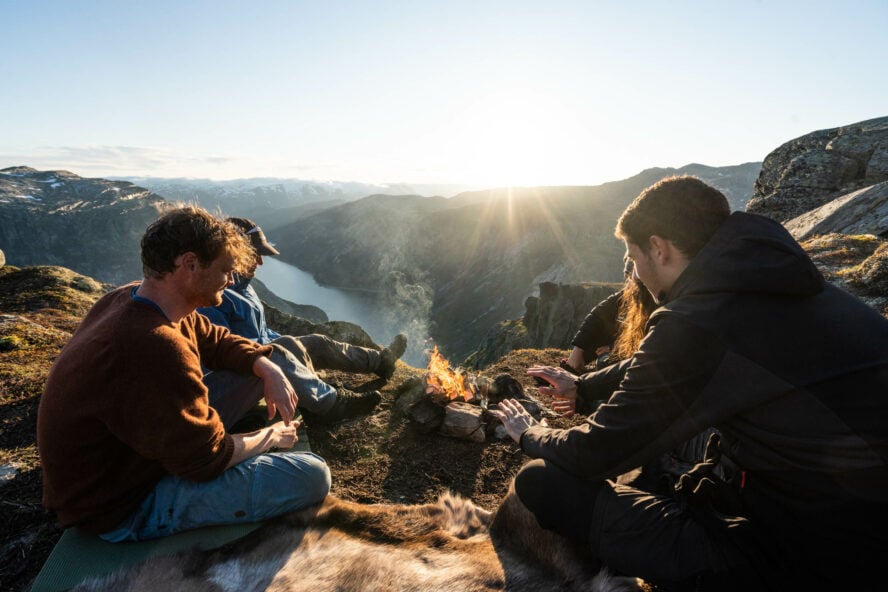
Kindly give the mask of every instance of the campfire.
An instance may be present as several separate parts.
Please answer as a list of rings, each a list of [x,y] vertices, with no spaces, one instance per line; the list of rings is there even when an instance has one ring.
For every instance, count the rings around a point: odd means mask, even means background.
[[[451,369],[449,361],[439,353],[436,345],[430,355],[430,359],[424,381],[425,392],[434,400],[446,403],[450,401],[459,400],[467,402],[476,402],[483,408],[487,409],[487,397],[489,386],[486,380],[479,381],[477,376],[468,373],[459,368],[455,370]]]
[[[492,380],[484,376],[470,373],[461,368],[452,368],[450,363],[434,346],[424,377],[403,384],[395,407],[416,425],[427,432],[436,431],[446,435],[483,442],[490,433],[500,438],[507,437],[501,423],[486,410],[506,398],[515,398],[533,415],[539,419],[543,411],[542,406],[528,395],[518,381],[508,374],[501,374]]]

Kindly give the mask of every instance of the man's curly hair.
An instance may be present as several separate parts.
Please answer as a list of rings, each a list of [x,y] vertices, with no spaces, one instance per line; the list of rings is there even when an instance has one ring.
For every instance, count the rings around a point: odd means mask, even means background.
[[[235,273],[244,273],[253,262],[255,257],[253,249],[249,242],[235,225],[213,215],[201,208],[194,206],[179,206],[164,213],[148,227],[141,241],[141,258],[143,266],[143,272],[146,278],[160,278],[174,271],[176,258],[187,252],[194,252],[202,267],[206,267],[224,253],[230,254],[235,260]]]

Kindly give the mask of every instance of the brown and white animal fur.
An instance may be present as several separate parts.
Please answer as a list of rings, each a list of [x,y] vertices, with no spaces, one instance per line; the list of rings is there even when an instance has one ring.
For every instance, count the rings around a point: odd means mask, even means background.
[[[521,591],[590,590],[615,592],[640,589],[637,579],[612,577],[580,549],[571,547],[565,540],[541,529],[512,491],[494,515],[455,495],[443,494],[436,503],[421,505],[362,505],[328,497],[321,505],[273,520],[246,537],[215,550],[197,550],[151,559],[122,573],[80,585],[76,592],[108,590],[139,592],[243,592],[262,591],[281,592],[366,591],[387,592],[406,591],[467,592],[502,590]]]

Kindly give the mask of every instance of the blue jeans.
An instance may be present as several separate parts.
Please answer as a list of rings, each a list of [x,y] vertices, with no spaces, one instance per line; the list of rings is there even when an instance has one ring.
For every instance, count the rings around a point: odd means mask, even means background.
[[[318,503],[327,495],[331,485],[330,471],[322,458],[307,452],[279,452],[258,455],[228,469],[215,479],[208,482],[194,482],[170,475],[163,478],[135,511],[115,530],[99,535],[105,540],[111,542],[136,541],[161,537],[204,526],[253,522],[260,521]]]
[[[336,389],[324,382],[314,373],[314,369],[302,361],[286,347],[291,346],[298,352],[299,343],[289,337],[273,342],[274,350],[269,359],[277,365],[284,373],[299,398],[298,407],[315,413],[322,414],[330,410],[336,401]],[[262,380],[254,376],[247,376],[231,371],[221,370],[207,373],[203,380],[209,391],[210,404],[218,413],[225,427],[229,429],[254,406],[263,398]]]
[[[260,521],[321,502],[330,490],[331,480],[329,469],[321,457],[307,452],[262,453],[231,467],[209,482],[197,482],[170,475],[163,477],[137,509],[115,529],[99,536],[110,542],[146,540],[205,526]],[[209,373],[205,379],[209,390],[210,405],[217,411],[227,431],[263,397],[263,382],[257,377],[226,371]],[[285,349],[276,347],[271,359],[280,365],[291,364],[295,369],[299,364]]]
[[[288,336],[284,336],[272,342],[275,350],[270,359],[283,371],[299,399],[298,407],[317,414],[323,414],[329,411],[333,406],[337,397],[336,389],[319,378],[304,345],[294,338]]]
[[[270,358],[283,370],[299,399],[299,407],[311,412],[322,415],[331,409],[337,398],[336,389],[319,378],[317,374],[317,370],[336,370],[354,373],[373,373],[379,368],[381,361],[381,351],[332,340],[328,335],[312,334],[296,337],[283,335],[270,343],[285,350],[283,357],[279,349]]]

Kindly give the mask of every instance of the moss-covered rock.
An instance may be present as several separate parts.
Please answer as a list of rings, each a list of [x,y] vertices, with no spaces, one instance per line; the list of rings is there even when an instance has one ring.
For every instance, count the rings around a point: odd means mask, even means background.
[[[888,317],[888,241],[872,235],[850,235],[835,233],[814,237],[801,243],[826,279],[858,297],[877,309],[884,315]]]
[[[37,312],[44,309],[49,309],[75,315],[84,315],[95,301],[110,289],[110,285],[101,283],[63,267],[49,266],[40,266],[20,268],[5,266],[0,274],[0,310],[7,312]]]

